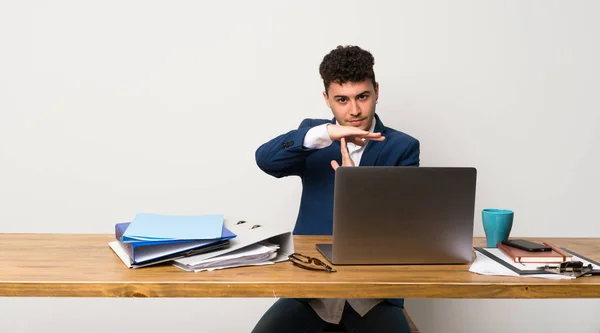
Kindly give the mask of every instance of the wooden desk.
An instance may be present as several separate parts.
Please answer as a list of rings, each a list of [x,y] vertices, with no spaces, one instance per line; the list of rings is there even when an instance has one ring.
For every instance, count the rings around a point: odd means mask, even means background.
[[[600,298],[600,276],[580,278],[576,280],[554,280],[531,278],[481,276],[468,272],[469,265],[412,266],[337,266],[338,273],[328,273],[301,269],[287,262],[266,266],[238,268],[218,271],[193,273],[183,271],[170,265],[132,270],[126,268],[107,245],[113,239],[113,235],[31,234],[0,234],[0,296],[37,297],[288,297],[407,298]],[[593,260],[600,260],[600,239],[571,238],[567,239],[546,239],[558,245],[565,247]],[[295,236],[296,251],[304,254],[321,257],[315,248],[316,242],[327,242],[331,237]],[[475,238],[474,245],[483,246],[483,238]]]

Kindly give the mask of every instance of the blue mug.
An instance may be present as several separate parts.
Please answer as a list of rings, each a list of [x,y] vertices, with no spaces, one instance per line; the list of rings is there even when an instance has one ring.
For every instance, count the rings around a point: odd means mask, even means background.
[[[496,248],[498,243],[508,240],[512,228],[513,222],[514,212],[510,210],[500,209],[484,209],[482,212],[482,220],[488,248]]]

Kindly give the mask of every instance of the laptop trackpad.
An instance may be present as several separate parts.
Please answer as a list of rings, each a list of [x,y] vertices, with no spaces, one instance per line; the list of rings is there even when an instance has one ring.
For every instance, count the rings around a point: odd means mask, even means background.
[[[334,264],[332,260],[332,244],[316,244],[316,247],[321,254],[332,264]]]

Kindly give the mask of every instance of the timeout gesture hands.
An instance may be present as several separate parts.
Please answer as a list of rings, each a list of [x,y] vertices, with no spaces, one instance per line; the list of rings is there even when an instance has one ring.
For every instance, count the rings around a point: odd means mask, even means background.
[[[367,144],[367,140],[380,141],[384,141],[385,137],[380,134],[382,133],[375,133],[363,130],[359,128],[350,126],[343,126],[331,124],[326,127],[329,135],[332,140],[339,140],[341,146],[342,164],[341,166],[355,166],[353,161],[350,156],[347,146],[347,142],[351,142],[362,147]],[[331,160],[331,167],[335,170],[340,166],[336,160]]]

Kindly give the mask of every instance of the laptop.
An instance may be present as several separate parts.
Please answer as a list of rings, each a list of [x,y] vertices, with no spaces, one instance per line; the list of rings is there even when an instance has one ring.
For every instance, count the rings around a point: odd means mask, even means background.
[[[336,265],[385,264],[461,264],[470,263],[472,259],[472,251],[477,169],[469,167],[402,167],[366,166],[364,167],[339,167],[335,173],[333,225],[332,244],[317,244],[317,249],[326,257],[329,262]]]

